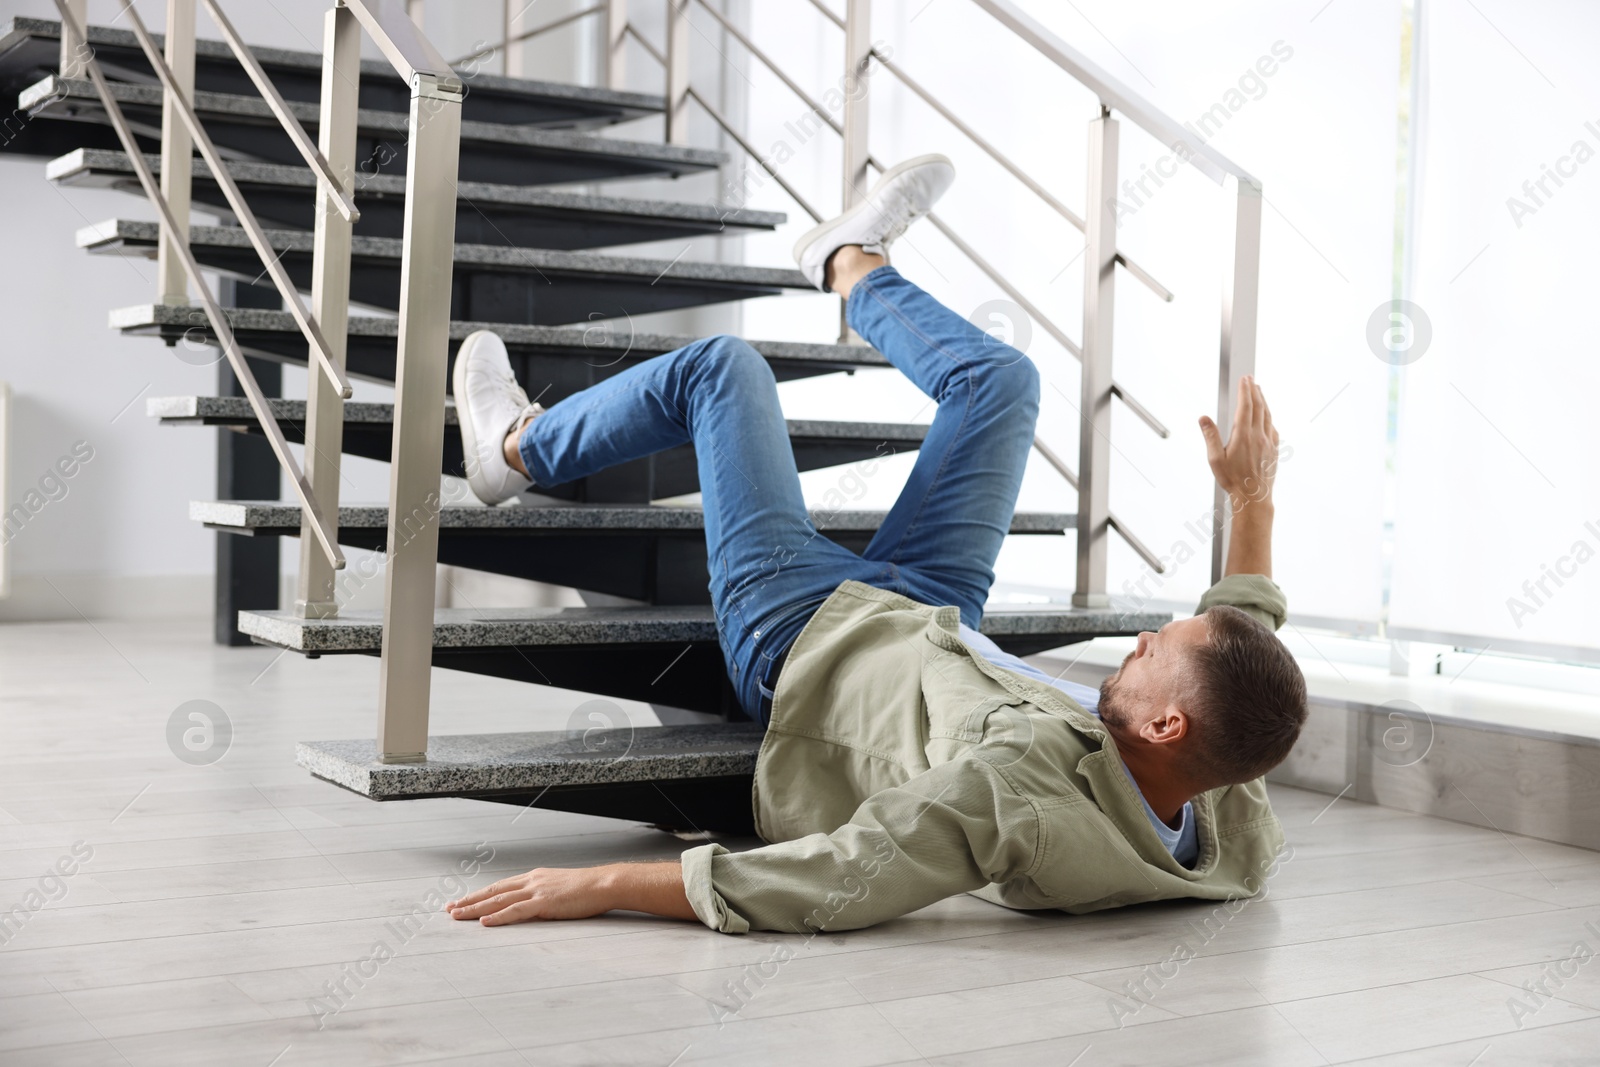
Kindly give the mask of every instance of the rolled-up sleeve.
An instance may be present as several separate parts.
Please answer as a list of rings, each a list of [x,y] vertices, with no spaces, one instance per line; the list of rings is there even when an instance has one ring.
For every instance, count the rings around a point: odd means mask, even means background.
[[[1039,841],[1038,811],[990,760],[967,757],[936,766],[898,787],[881,791],[864,800],[847,823],[828,834],[818,833],[737,854],[713,843],[686,850],[681,857],[685,888],[694,912],[708,927],[727,933],[767,930],[795,932],[836,931],[871,926],[945,898],[1022,875],[1035,865]]]
[[[1226,605],[1237,607],[1275,631],[1283,625],[1287,616],[1286,596],[1278,585],[1269,577],[1257,574],[1238,574],[1225,577],[1213,585],[1202,597],[1195,613],[1200,615],[1213,606]]]

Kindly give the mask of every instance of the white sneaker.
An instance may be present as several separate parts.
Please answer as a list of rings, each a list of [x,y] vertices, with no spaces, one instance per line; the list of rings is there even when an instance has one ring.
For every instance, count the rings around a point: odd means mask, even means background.
[[[511,467],[504,456],[503,445],[508,434],[528,416],[537,416],[545,409],[531,402],[512,371],[504,343],[496,334],[482,329],[469,335],[460,346],[453,372],[453,389],[463,447],[465,472],[471,492],[484,504],[494,505],[511,498],[531,487],[532,481]]]
[[[864,200],[834,219],[824,222],[801,237],[794,248],[794,257],[801,271],[820,290],[827,291],[825,276],[827,260],[836,250],[847,245],[860,245],[867,252],[887,257],[890,246],[912,223],[929,212],[955,180],[955,170],[950,160],[941,154],[930,154],[908,160],[887,170],[874,185]]]

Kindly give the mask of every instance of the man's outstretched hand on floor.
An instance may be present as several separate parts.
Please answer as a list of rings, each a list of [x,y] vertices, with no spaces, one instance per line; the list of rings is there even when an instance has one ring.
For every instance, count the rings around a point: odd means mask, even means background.
[[[537,869],[501,880],[446,904],[445,909],[457,920],[478,919],[482,925],[490,926],[532,921],[589,918],[620,909],[690,920],[697,918],[684,891],[681,865],[677,862],[622,863],[586,868]]]

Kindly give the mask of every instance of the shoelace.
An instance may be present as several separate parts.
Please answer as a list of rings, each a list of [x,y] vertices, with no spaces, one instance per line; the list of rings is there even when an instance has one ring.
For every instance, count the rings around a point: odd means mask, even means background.
[[[504,375],[503,385],[520,407],[525,409],[532,406],[525,390],[518,381],[513,371],[507,369]]]
[[[863,246],[864,250],[878,255],[887,256],[887,250],[890,245],[906,232],[910,225],[925,215],[925,211],[913,210],[903,215],[870,246]]]

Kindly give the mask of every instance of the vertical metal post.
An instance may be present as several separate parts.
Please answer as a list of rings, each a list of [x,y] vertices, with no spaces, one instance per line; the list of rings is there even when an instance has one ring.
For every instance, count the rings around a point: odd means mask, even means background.
[[[845,28],[845,60],[844,75],[842,207],[848,209],[864,198],[868,187],[869,165],[867,70],[871,60],[871,0],[847,0]]]
[[[450,317],[462,92],[441,87],[436,76],[414,75],[411,98],[391,474],[377,748],[383,762],[417,762],[426,758],[433,636],[448,335]]]
[[[1224,268],[1216,424],[1227,434],[1232,423],[1239,378],[1254,373],[1257,336],[1262,205],[1262,187],[1258,183],[1229,176],[1224,187],[1230,197],[1228,211],[1233,246]],[[1233,511],[1226,493],[1218,486],[1214,495],[1214,521],[1212,547],[1212,582],[1219,581],[1224,574],[1227,544]]]
[[[1107,606],[1107,551],[1109,536],[1109,483],[1112,392],[1114,289],[1116,266],[1116,201],[1119,135],[1118,123],[1102,104],[1101,114],[1089,123],[1087,184],[1086,189],[1083,321],[1082,345],[1076,587],[1071,601],[1076,607],[1098,608]]]
[[[688,95],[690,80],[690,25],[688,19],[689,0],[667,0],[666,105],[666,141],[673,144],[686,144],[689,138],[688,121]]]
[[[157,303],[182,306],[189,303],[187,280],[176,244],[187,245],[191,196],[192,139],[170,91],[163,93],[160,188],[170,208],[177,228],[168,233],[164,227],[158,254]],[[173,75],[177,90],[192,100],[194,88],[195,52],[195,0],[168,0],[164,58]]]
[[[87,42],[77,35],[67,20],[62,22],[58,72],[61,78],[81,78],[85,76],[85,66],[87,59]],[[87,31],[87,0],[66,0],[73,22]]]
[[[339,5],[325,13],[324,51],[320,98],[318,146],[346,194],[354,192],[361,35],[360,23],[349,9]],[[333,192],[319,181],[316,203],[311,313],[325,337],[332,362],[342,370],[346,361],[352,225],[335,208]],[[319,509],[332,528],[337,531],[342,455],[343,399],[324,374],[308,374],[304,471]],[[302,618],[328,618],[337,615],[334,581],[335,572],[315,535],[313,516],[303,513],[295,611]]]
[[[503,74],[509,77],[524,77],[527,73],[526,54],[529,42],[514,39],[524,31],[525,25],[531,21],[528,16],[535,6],[522,0],[506,0],[503,9]]]
[[[871,0],[846,0],[843,85],[841,207],[845,211],[864,198],[870,184],[868,69],[871,59]],[[840,301],[839,343],[863,343],[847,324],[845,302]]]
[[[621,90],[626,88],[626,33],[628,22],[627,0],[606,0],[604,39],[604,73],[605,83],[608,88]]]

